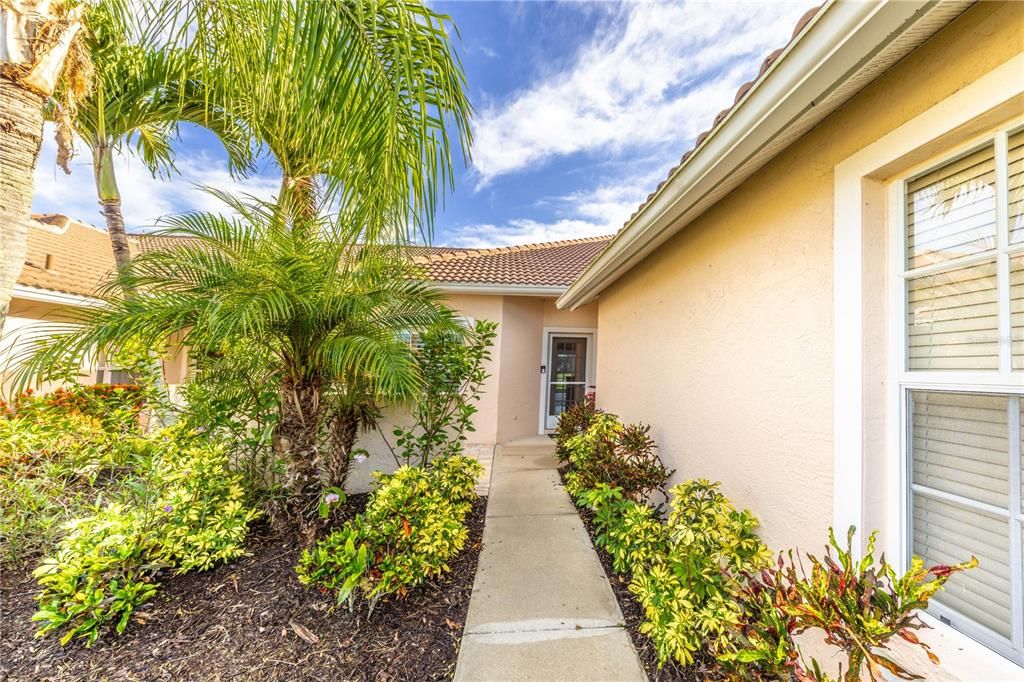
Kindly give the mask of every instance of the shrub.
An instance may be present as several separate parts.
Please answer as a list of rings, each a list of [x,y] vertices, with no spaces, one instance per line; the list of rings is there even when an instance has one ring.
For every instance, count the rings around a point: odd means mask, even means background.
[[[65,628],[62,644],[81,636],[91,645],[106,627],[112,624],[117,633],[123,632],[134,610],[157,592],[156,576],[165,568],[178,571],[205,570],[218,562],[240,556],[248,525],[256,514],[243,505],[243,492],[238,476],[228,470],[224,447],[203,443],[191,435],[168,429],[149,439],[139,439],[149,463],[126,488],[121,501],[97,505],[92,514],[70,521],[53,557],[46,559],[34,573],[43,589],[37,598],[41,607],[32,619],[42,623],[39,635]]]
[[[133,471],[137,463],[136,446],[139,437],[131,434],[110,431],[97,419],[79,414],[46,408],[37,398],[21,402],[22,411],[8,418],[0,416],[0,557],[2,563],[20,563],[52,550],[61,529],[70,518],[85,513],[98,495],[108,495],[117,491],[125,477]]]
[[[625,497],[635,500],[645,499],[650,492],[662,488],[672,472],[666,469],[654,451],[655,444],[648,434],[649,427],[642,425],[622,425],[614,414],[595,413],[591,419],[586,431],[571,437],[563,445],[568,455],[569,469],[566,475],[566,487],[569,493],[575,497],[599,484],[603,484],[621,489]]]
[[[80,414],[101,420],[107,428],[125,431],[137,430],[139,417],[145,405],[144,390],[142,386],[134,384],[106,384],[88,385],[70,384],[45,395],[41,402],[48,408],[72,414]]]
[[[365,511],[303,553],[296,571],[302,583],[336,591],[339,604],[347,600],[351,609],[357,597],[367,600],[371,611],[380,598],[393,594],[404,596],[411,587],[449,570],[448,561],[462,549],[469,533],[464,521],[471,507],[475,482],[483,470],[476,460],[463,456],[451,456],[437,461],[429,468],[402,467],[390,475],[377,474],[378,482]]]
[[[882,668],[902,679],[914,679],[914,675],[881,652],[895,636],[923,647],[934,664],[939,661],[913,632],[923,626],[916,614],[953,574],[977,565],[977,559],[958,565],[927,568],[915,557],[909,571],[900,577],[884,559],[874,559],[875,533],[869,539],[865,555],[858,561],[852,557],[853,527],[849,532],[845,548],[838,545],[832,532],[824,559],[809,554],[810,574],[798,570],[792,554],[772,564],[767,549],[755,534],[757,521],[749,512],[736,510],[718,490],[718,484],[698,479],[673,487],[668,518],[664,524],[651,506],[624,498],[622,490],[599,484],[581,494],[578,501],[595,512],[596,543],[610,553],[615,571],[632,576],[630,588],[645,611],[640,630],[652,639],[662,665],[671,659],[685,666],[701,655],[715,658],[733,679],[788,679],[793,675],[804,682],[829,680],[813,658],[806,669],[793,637],[812,628],[823,631],[826,643],[843,649],[849,662],[844,680],[858,681],[865,666],[870,680],[882,679]]]
[[[448,329],[428,331],[422,335],[416,357],[423,383],[415,398],[413,410],[414,425],[407,429],[399,427],[394,429],[399,456],[407,465],[417,461],[421,467],[434,459],[459,454],[466,439],[466,433],[474,431],[472,417],[478,410],[476,404],[488,375],[484,366],[491,359],[491,350],[497,331],[497,323],[483,320],[476,322],[473,329],[455,335]]]
[[[643,572],[655,559],[667,555],[668,534],[666,527],[658,516],[655,509],[646,504],[624,498],[621,489],[609,487],[605,484],[598,484],[593,488],[583,492],[579,498],[580,504],[594,511],[595,543],[606,550],[612,558],[614,570],[619,573],[629,574]]]
[[[839,545],[831,529],[825,556],[820,560],[814,555],[806,556],[811,567],[809,575],[798,571],[791,553],[787,563],[780,557],[775,567],[754,578],[744,595],[750,597],[740,629],[742,635],[741,646],[729,659],[760,664],[766,672],[779,674],[787,667],[793,669],[799,679],[827,680],[817,662],[812,660],[810,673],[799,662],[792,636],[814,628],[824,632],[825,642],[844,651],[848,664],[844,679],[853,682],[860,680],[864,667],[870,680],[884,680],[883,669],[902,679],[915,679],[915,675],[877,649],[887,649],[887,643],[897,636],[910,643],[923,647],[932,663],[938,664],[939,660],[913,632],[925,626],[915,613],[926,607],[930,599],[954,574],[977,566],[977,559],[951,566],[942,565],[926,568],[920,558],[914,556],[910,569],[900,577],[883,557],[876,562],[874,556],[876,533],[870,535],[864,556],[858,561],[853,556],[854,527],[850,527],[845,548]],[[785,648],[787,656],[780,655]]]
[[[684,665],[692,664],[695,653],[704,649],[714,655],[729,650],[733,625],[738,621],[740,610],[734,598],[740,587],[733,575],[761,570],[771,562],[768,550],[754,532],[758,521],[749,512],[736,510],[720,491],[718,484],[703,480],[693,480],[673,487],[666,530],[669,537],[667,553],[654,559],[646,572],[634,571],[630,589],[637,597],[645,611],[645,620],[639,630],[651,637],[662,663],[671,658]]]
[[[569,451],[566,446],[569,439],[586,432],[597,412],[593,395],[588,394],[583,401],[573,403],[559,415],[554,436],[556,444],[556,456],[560,462],[567,463],[569,458]]]

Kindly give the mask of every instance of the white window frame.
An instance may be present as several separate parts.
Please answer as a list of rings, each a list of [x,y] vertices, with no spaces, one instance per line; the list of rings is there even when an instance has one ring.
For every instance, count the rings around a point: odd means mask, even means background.
[[[976,144],[978,136],[1024,113],[1024,55],[1017,55],[893,130],[836,165],[834,175],[833,272],[833,358],[833,524],[837,529],[854,525],[863,530],[866,506],[871,503],[873,513],[882,515],[880,550],[901,563],[907,561],[907,478],[904,449],[905,401],[902,396],[907,387],[935,388],[935,384],[902,383],[905,353],[902,300],[893,302],[894,291],[902,289],[903,279],[894,277],[904,267],[890,240],[885,284],[889,301],[886,342],[884,458],[886,472],[881,495],[865,490],[867,429],[864,406],[866,380],[877,381],[878,376],[865,374],[864,354],[868,347],[864,326],[865,304],[864,254],[871,238],[865,231],[866,222],[890,217],[879,205],[886,200],[885,183],[915,164],[919,166],[967,138],[973,140],[952,153]],[[936,630],[935,641],[957,642],[951,650],[938,649],[944,667],[968,675],[977,674],[977,663],[983,656],[990,671],[996,669],[1009,678],[1020,677],[1020,668],[1001,658],[986,655],[986,649],[937,620],[923,616]],[[988,388],[990,392],[1006,392],[1006,377],[966,377],[962,389]],[[943,372],[943,388],[953,388],[951,372]],[[1024,381],[1011,372],[1010,381]],[[1019,392],[1024,385],[1009,385]]]
[[[930,610],[970,636],[1024,666],[1024,562],[1020,560],[1024,517],[1021,505],[1021,461],[1019,423],[1021,393],[1024,388],[1024,370],[1014,370],[1012,364],[1010,278],[1010,258],[1024,254],[1024,243],[1009,245],[1007,157],[1009,135],[1024,131],[1024,119],[1017,119],[995,131],[973,139],[938,157],[904,171],[889,182],[888,193],[891,273],[895,274],[889,291],[893,326],[898,325],[899,348],[891,348],[899,369],[897,383],[899,410],[901,476],[905,482],[901,494],[903,546],[899,555],[903,569],[908,566],[913,544],[912,494],[943,500],[1008,520],[1010,575],[1011,636],[1009,640],[938,602],[932,602]],[[1000,395],[1008,396],[1009,478],[1008,504],[1006,509],[952,494],[931,490],[913,483],[910,446],[911,430],[910,406],[911,392],[915,390]],[[998,369],[962,371],[948,370],[908,370],[907,305],[907,282],[914,278],[989,262],[996,262],[998,359]],[[993,148],[995,165],[996,246],[983,252],[911,269],[907,266],[907,184],[914,178],[984,148]]]

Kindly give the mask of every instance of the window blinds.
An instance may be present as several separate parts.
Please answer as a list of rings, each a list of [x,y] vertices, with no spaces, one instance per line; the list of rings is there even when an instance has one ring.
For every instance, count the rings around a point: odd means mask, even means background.
[[[995,255],[997,226],[995,153],[993,144],[962,156],[908,182],[906,188],[906,269],[930,268],[922,275],[910,274],[907,279],[907,370],[998,370],[999,357],[997,268]],[[992,251],[992,260],[966,266],[935,267],[965,257],[983,254]]]
[[[946,164],[909,182],[907,186],[907,268],[912,269],[982,252],[995,248],[996,228],[995,156],[992,145]]]
[[[976,555],[980,562],[979,567],[960,576],[934,599],[1008,639],[1012,633],[1011,584],[1010,577],[1011,565],[1019,566],[1020,558],[1011,563],[1008,478],[1010,425],[1008,417],[1010,400],[1007,396],[937,392],[911,391],[912,552],[929,564],[962,562]]]

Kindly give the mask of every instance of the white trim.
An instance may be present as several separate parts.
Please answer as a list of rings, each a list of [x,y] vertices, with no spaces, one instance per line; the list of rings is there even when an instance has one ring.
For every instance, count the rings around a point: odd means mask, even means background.
[[[547,366],[550,353],[550,338],[555,335],[571,337],[575,336],[588,338],[586,386],[589,390],[592,386],[596,386],[597,378],[596,374],[597,328],[555,326],[549,327],[545,326],[542,331],[542,340],[539,366]],[[544,435],[550,432],[546,426],[548,371],[540,375],[540,393],[538,423],[538,435]]]
[[[589,302],[615,280],[702,213],[858,91],[884,69],[910,52],[973,3],[969,2],[938,3],[921,0],[898,2],[839,2],[829,0],[786,47],[778,59],[693,152],[620,231],[608,247],[585,270],[558,301],[558,308],[576,308]]]
[[[16,284],[12,293],[12,299],[20,299],[38,302],[52,303],[66,306],[83,307],[95,307],[103,304],[102,300],[90,297]]]
[[[514,285],[506,284],[447,283],[435,283],[436,288],[444,293],[455,294],[511,295],[545,297],[558,297],[566,291],[567,286]]]

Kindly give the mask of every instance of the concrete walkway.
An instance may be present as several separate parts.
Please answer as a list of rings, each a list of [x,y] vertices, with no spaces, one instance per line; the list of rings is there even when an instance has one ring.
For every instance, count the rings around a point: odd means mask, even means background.
[[[624,629],[622,615],[587,533],[559,479],[552,441],[544,436],[499,445],[494,460],[482,550],[455,674],[456,681],[525,680],[646,680],[643,669]]]

